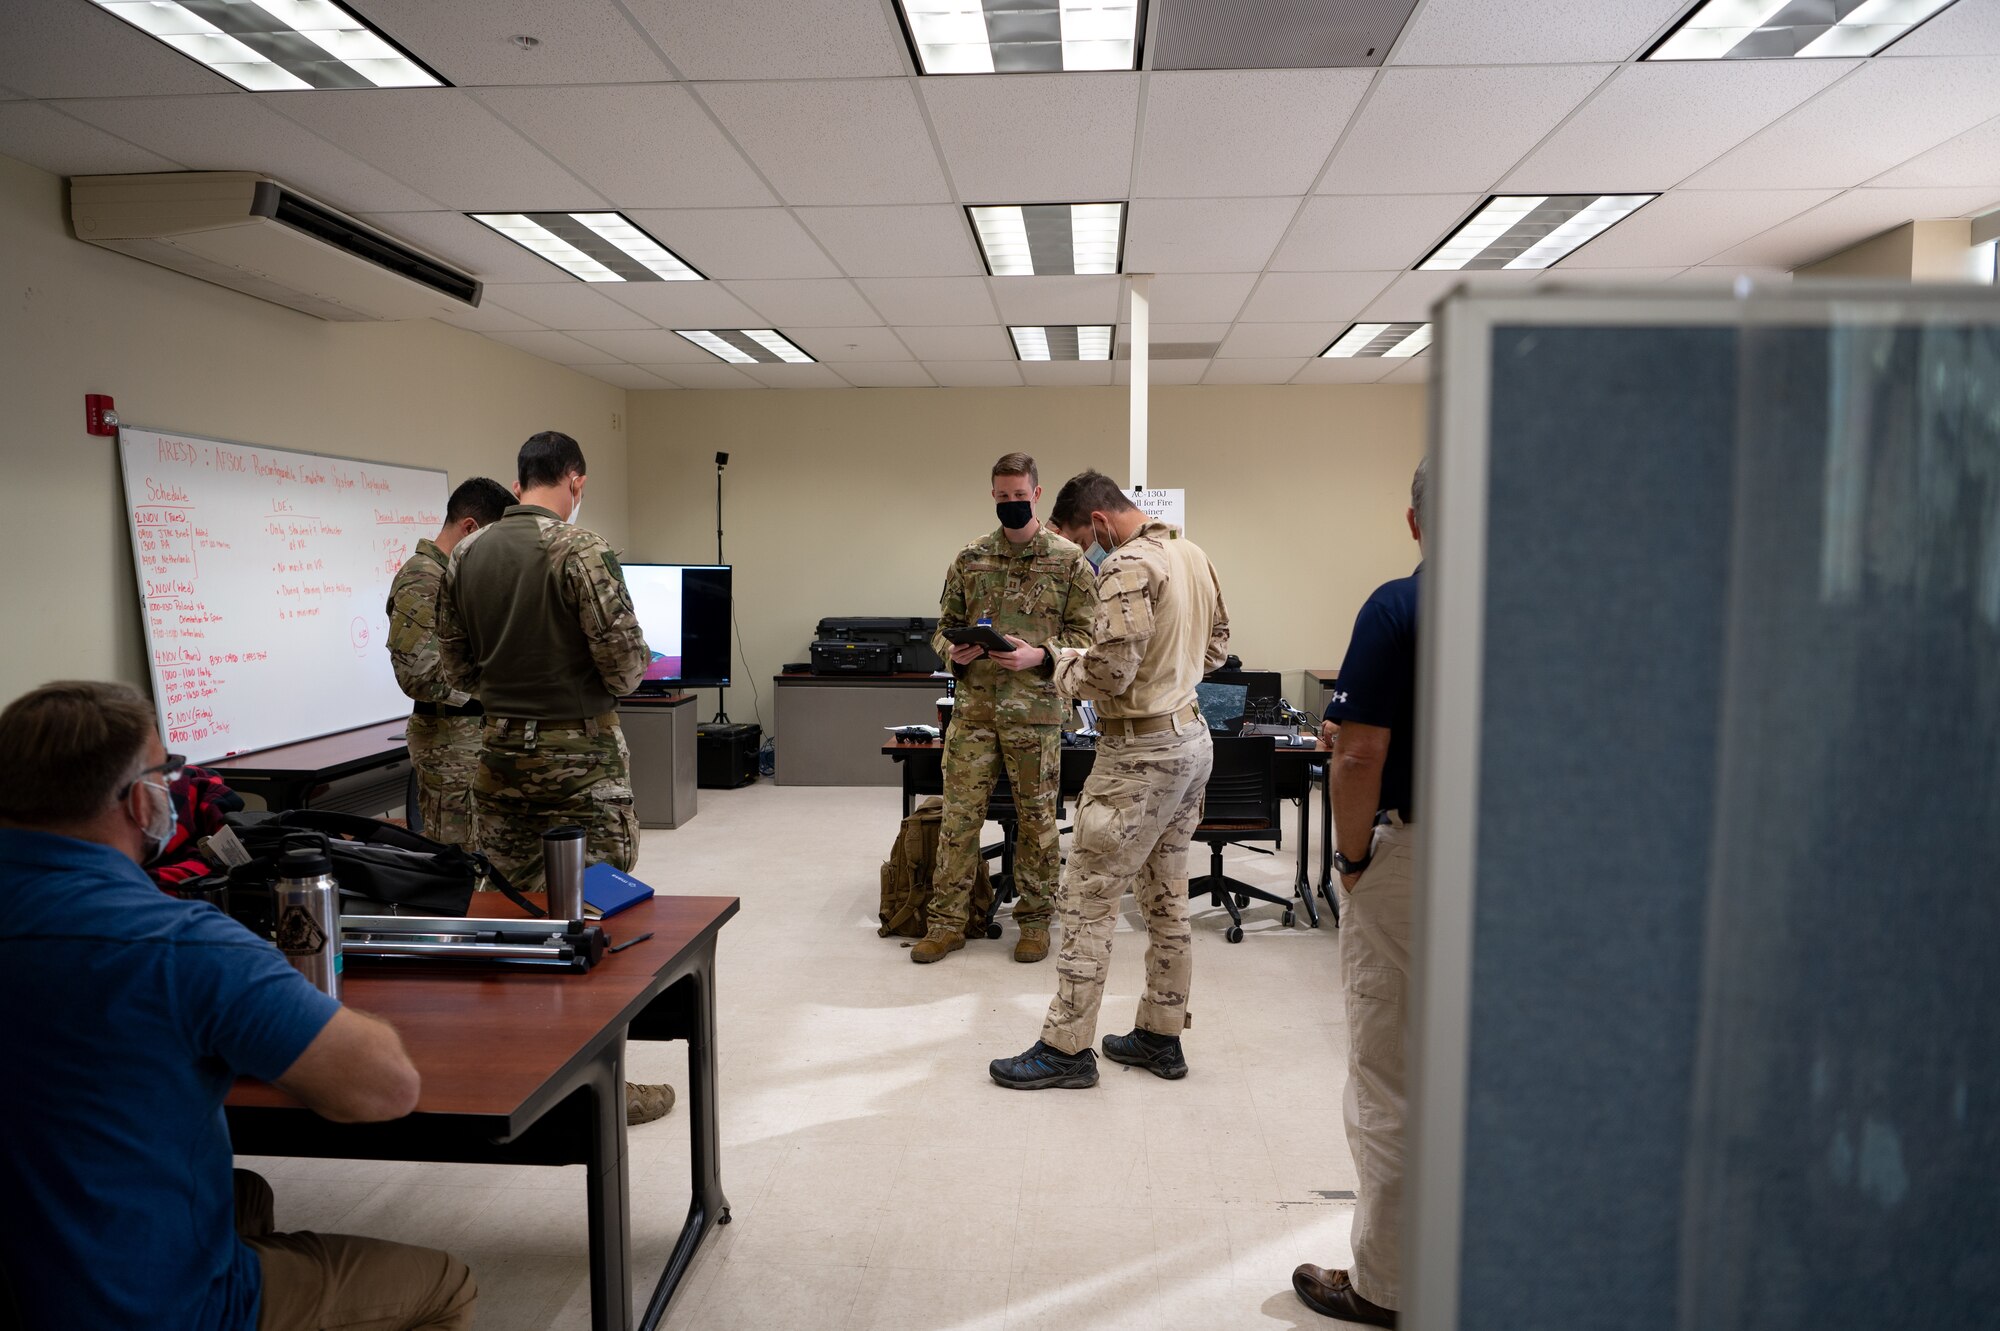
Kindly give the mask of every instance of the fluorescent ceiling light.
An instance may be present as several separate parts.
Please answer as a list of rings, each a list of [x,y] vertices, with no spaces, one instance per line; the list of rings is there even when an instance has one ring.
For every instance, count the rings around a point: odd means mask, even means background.
[[[705,281],[698,272],[618,212],[537,212],[533,213],[469,214],[472,218],[586,282]]]
[[[1121,202],[1012,205],[976,205],[967,208],[989,272],[995,276],[1070,274],[1116,274],[1121,267],[1125,204]]]
[[[721,359],[732,364],[776,363],[805,364],[815,363],[812,357],[778,332],[768,329],[725,329],[703,330],[675,329],[677,334]]]
[[[1955,1],[1951,0],[1705,0],[1644,58],[1651,61],[1857,57],[1874,55]]]
[[[1536,270],[1551,266],[1658,195],[1654,194],[1625,195],[1493,196],[1417,266],[1424,270]]]
[[[97,6],[252,91],[348,88],[449,86],[445,81],[334,0],[92,0]]]
[[[1321,358],[1387,357],[1404,358],[1416,355],[1431,345],[1432,325],[1426,322],[1374,322],[1353,324],[1321,354]]]
[[[1143,0],[898,0],[921,73],[931,75],[1137,69]]]
[[[1009,331],[1014,343],[1018,359],[1022,361],[1105,361],[1111,359],[1113,330],[1111,325],[1055,325],[1051,326],[1010,326]]]

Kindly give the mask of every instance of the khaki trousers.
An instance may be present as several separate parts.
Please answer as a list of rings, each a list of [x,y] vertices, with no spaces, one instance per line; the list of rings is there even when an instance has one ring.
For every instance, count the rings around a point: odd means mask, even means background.
[[[1344,891],[1340,917],[1340,955],[1349,1037],[1348,1076],[1344,1106],[1345,1127],[1359,1182],[1352,1238],[1351,1283],[1364,1298],[1391,1310],[1400,1307],[1400,1248],[1406,1102],[1405,1012],[1410,956],[1413,829],[1396,820],[1375,829],[1371,862],[1351,891]]]
[[[420,1247],[348,1235],[274,1232],[274,1199],[269,1183],[254,1173],[237,1169],[234,1176],[237,1232],[258,1256],[263,1274],[258,1331],[464,1331],[472,1326],[477,1287],[467,1266],[447,1253]]]

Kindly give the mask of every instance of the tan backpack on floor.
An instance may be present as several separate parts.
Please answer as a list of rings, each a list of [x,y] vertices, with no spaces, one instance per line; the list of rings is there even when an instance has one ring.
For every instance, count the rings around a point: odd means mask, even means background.
[[[942,798],[933,796],[921,799],[900,826],[888,860],[880,868],[879,936],[925,937],[928,929],[928,905],[932,889],[943,807]],[[998,936],[991,923],[996,898],[983,858],[977,862],[965,933],[967,938]]]

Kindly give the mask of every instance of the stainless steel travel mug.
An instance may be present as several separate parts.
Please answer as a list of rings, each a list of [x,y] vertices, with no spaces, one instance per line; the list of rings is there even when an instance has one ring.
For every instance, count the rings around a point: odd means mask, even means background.
[[[545,887],[549,919],[578,920],[584,917],[583,885],[586,832],[581,826],[568,825],[547,829],[542,836]]]
[[[342,962],[338,888],[325,850],[311,847],[287,849],[281,856],[273,894],[274,938],[279,949],[298,970],[321,991],[338,1000],[340,993]]]

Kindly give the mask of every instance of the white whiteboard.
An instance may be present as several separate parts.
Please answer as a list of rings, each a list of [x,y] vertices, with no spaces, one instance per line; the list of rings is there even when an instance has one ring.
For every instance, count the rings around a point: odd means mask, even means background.
[[[394,680],[386,650],[388,587],[419,538],[438,531],[448,496],[446,473],[128,427],[120,429],[120,452],[154,697],[167,749],[201,763],[405,716],[411,705]]]

